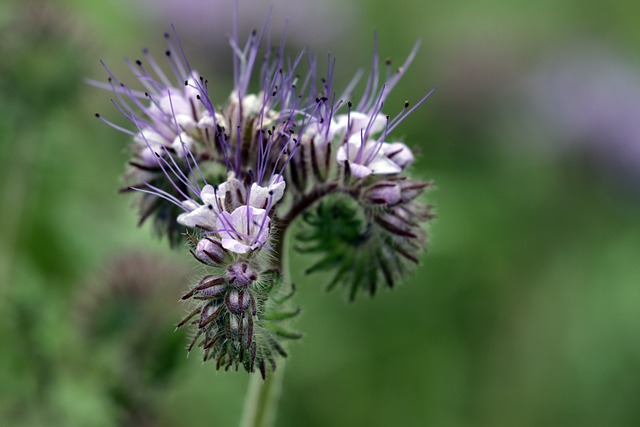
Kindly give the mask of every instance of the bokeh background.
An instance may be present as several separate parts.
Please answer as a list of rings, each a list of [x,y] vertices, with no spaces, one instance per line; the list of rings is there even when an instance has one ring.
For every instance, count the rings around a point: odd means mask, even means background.
[[[358,68],[370,66],[374,30],[379,32],[381,56],[401,61],[417,39],[423,40],[418,57],[386,105],[400,107],[439,84],[438,92],[396,131],[421,155],[412,173],[436,181],[438,188],[429,195],[439,217],[431,226],[431,249],[415,275],[399,288],[348,304],[345,294],[323,292],[316,279],[295,271],[303,314],[295,323],[306,339],[290,348],[278,426],[640,426],[640,38],[638,1],[520,0],[345,1],[275,0],[274,31],[289,17],[288,46],[294,51],[308,44],[322,58],[329,50],[337,57],[336,80],[344,85]],[[0,17],[0,426],[159,426],[234,426],[239,420],[248,378],[244,373],[218,372],[183,351],[186,337],[173,329],[185,308],[175,303],[193,271],[194,263],[183,251],[170,251],[147,227],[137,228],[130,198],[117,194],[126,158],[127,137],[94,120],[96,110],[118,121],[107,93],[84,84],[84,78],[107,78],[98,61],[103,58],[119,76],[128,75],[122,59],[137,56],[144,45],[162,53],[162,33],[174,23],[193,65],[212,82],[214,96],[226,97],[231,83],[230,53],[224,37],[231,31],[231,0],[137,0],[83,1],[1,0]],[[270,2],[241,0],[241,31],[260,26]]]

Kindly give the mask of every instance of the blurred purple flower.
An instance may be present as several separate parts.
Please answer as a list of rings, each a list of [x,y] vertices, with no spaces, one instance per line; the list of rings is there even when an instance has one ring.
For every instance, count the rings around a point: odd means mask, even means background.
[[[586,151],[588,155],[614,175],[630,184],[640,183],[640,67],[607,47],[595,45],[583,45],[558,51],[533,72],[526,83],[526,91],[533,114],[528,116],[534,120],[536,129],[545,129],[550,147],[554,152],[579,149]]]
[[[277,29],[286,27],[289,38],[299,46],[325,46],[342,37],[348,29],[352,28],[355,17],[355,7],[351,3],[334,0],[315,1],[311,0],[271,0],[267,2],[246,2],[240,4],[238,20],[239,26],[238,31],[242,34],[250,33],[254,28],[262,28],[267,11],[271,5],[275,11],[286,11],[286,14],[274,14],[271,20],[272,28]],[[180,30],[181,38],[190,42],[219,43],[215,46],[227,52],[227,44],[225,38],[231,31],[230,11],[233,7],[233,0],[140,0],[151,7],[146,9],[152,11],[152,17],[164,24],[172,23]]]

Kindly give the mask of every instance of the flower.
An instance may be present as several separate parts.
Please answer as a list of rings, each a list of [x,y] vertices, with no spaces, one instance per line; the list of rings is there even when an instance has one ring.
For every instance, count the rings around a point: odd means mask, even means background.
[[[415,56],[417,45],[399,70],[380,85],[376,42],[373,66],[363,96],[355,103],[350,100],[358,75],[338,98],[333,85],[333,61],[330,57],[326,77],[321,77],[315,58],[305,50],[293,58],[285,57],[283,47],[273,50],[260,48],[269,28],[268,20],[263,30],[253,32],[242,46],[235,34],[230,40],[234,68],[233,87],[225,101],[214,101],[209,94],[209,81],[192,69],[175,34],[165,34],[169,48],[165,54],[177,82],[171,81],[146,49],[145,60],[129,64],[144,90],[131,89],[117,80],[107,68],[108,84],[92,82],[96,86],[113,90],[117,108],[135,126],[135,132],[125,129],[98,115],[102,121],[134,138],[128,190],[142,194],[141,222],[150,216],[167,231],[173,244],[186,235],[192,253],[208,272],[182,297],[196,306],[178,325],[195,324],[197,329],[188,350],[199,344],[204,350],[204,360],[215,359],[217,368],[243,367],[250,372],[257,368],[263,376],[275,369],[277,356],[286,356],[281,340],[300,337],[276,324],[297,314],[297,310],[287,311],[286,298],[272,298],[282,291],[283,240],[288,226],[302,213],[314,209],[322,198],[340,194],[350,197],[366,222],[362,225],[346,204],[333,204],[335,209],[318,213],[318,225],[325,227],[307,240],[322,239],[317,249],[326,249],[331,255],[321,265],[341,266],[336,281],[349,280],[353,295],[363,287],[373,293],[380,276],[391,287],[406,270],[405,261],[417,262],[416,251],[426,247],[426,235],[420,224],[431,218],[430,209],[416,200],[427,185],[401,176],[414,157],[404,142],[385,142],[394,128],[429,97],[430,91],[410,109],[408,101],[398,116],[391,118],[382,112],[384,102]],[[308,71],[300,76],[299,68],[305,57],[309,60]],[[251,82],[258,78],[258,90],[250,92]],[[352,260],[358,269],[347,275]]]
[[[259,248],[267,242],[270,219],[267,215],[266,210],[255,208],[252,206],[240,206],[231,213],[226,212],[222,212],[217,221],[217,231],[221,237],[222,246],[226,249],[236,253],[243,254],[250,250]]]
[[[382,175],[387,174],[397,174],[403,169],[386,156],[387,144],[385,143],[371,140],[364,142],[357,135],[353,135],[348,142],[340,147],[337,153],[337,161],[344,164],[348,162],[352,174],[358,178],[364,178],[373,173]]]

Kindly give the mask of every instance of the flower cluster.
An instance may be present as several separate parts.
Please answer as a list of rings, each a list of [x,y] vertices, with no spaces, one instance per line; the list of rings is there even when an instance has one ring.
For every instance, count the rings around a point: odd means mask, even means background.
[[[429,207],[416,200],[428,184],[401,176],[415,158],[405,143],[388,138],[397,125],[429,96],[431,91],[410,108],[408,101],[394,119],[382,113],[385,100],[415,56],[416,47],[395,73],[391,71],[391,62],[387,62],[386,78],[381,86],[377,52],[362,97],[356,102],[351,101],[359,74],[339,96],[333,87],[334,61],[330,56],[324,77],[319,75],[317,59],[304,51],[291,59],[284,54],[284,42],[277,49],[262,49],[263,44],[269,45],[267,24],[261,32],[253,32],[243,46],[235,35],[230,39],[234,68],[234,87],[225,104],[215,103],[209,95],[209,82],[192,69],[175,34],[165,34],[168,45],[165,55],[173,76],[169,77],[146,49],[143,59],[127,62],[143,89],[138,91],[119,81],[108,69],[108,83],[92,82],[96,86],[113,91],[116,108],[133,124],[133,130],[126,129],[97,114],[101,121],[132,136],[133,146],[126,191],[138,191],[141,222],[152,217],[157,228],[175,244],[187,235],[193,256],[206,266],[207,274],[182,297],[196,306],[178,325],[194,324],[196,331],[189,348],[202,346],[205,360],[215,359],[218,367],[243,367],[249,372],[259,369],[263,376],[276,367],[276,357],[287,355],[281,340],[300,337],[281,326],[281,322],[298,314],[286,305],[294,290],[283,289],[282,262],[285,233],[295,218],[304,213],[307,227],[300,233],[300,242],[319,242],[300,250],[326,253],[314,270],[337,266],[336,283],[347,281],[354,295],[361,289],[374,290],[380,274],[389,286],[404,273],[406,261],[418,262],[416,251],[426,247],[426,235],[421,224],[432,217]],[[348,227],[351,208],[338,201],[326,215],[327,205],[334,195],[350,198],[363,214],[355,233],[340,233],[339,227]],[[248,90],[254,80],[259,84],[259,91]],[[355,271],[367,264],[365,276]]]

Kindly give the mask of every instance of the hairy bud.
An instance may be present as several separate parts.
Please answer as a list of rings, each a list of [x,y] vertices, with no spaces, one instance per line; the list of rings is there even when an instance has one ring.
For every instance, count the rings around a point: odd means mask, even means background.
[[[388,181],[380,181],[370,186],[366,189],[364,194],[368,201],[374,204],[393,205],[397,204],[402,199],[401,188],[396,182]]]
[[[206,264],[212,265],[213,264],[220,264],[224,261],[226,254],[220,243],[214,240],[207,238],[205,238],[198,241],[195,251],[195,257],[200,261]]]

